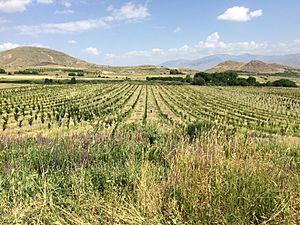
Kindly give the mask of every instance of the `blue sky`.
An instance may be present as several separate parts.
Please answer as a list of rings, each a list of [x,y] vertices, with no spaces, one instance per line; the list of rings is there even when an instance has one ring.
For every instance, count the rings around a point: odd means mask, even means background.
[[[110,0],[0,0],[0,51],[23,45],[49,47],[98,64],[123,65],[158,64],[167,60],[180,59],[194,59],[213,54],[223,53],[234,54],[250,53],[257,54],[279,54],[300,53],[300,0],[294,0],[193,0],[136,0],[130,1]]]

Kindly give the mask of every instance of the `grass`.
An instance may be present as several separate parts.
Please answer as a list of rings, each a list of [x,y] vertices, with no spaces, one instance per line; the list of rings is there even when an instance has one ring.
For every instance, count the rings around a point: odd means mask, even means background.
[[[0,224],[300,224],[300,157],[298,117],[299,105],[297,100],[299,94],[296,89],[273,88],[211,87],[149,85],[127,82],[118,83],[110,82],[101,84],[58,85],[2,90],[1,95],[2,118],[1,125],[9,117],[8,129],[0,133]],[[67,120],[73,112],[82,119],[71,117],[74,124],[67,126]],[[30,118],[35,118],[32,127],[28,124]],[[62,127],[56,119],[57,114],[61,119]],[[19,129],[18,124],[22,120],[25,124]],[[46,116],[46,122],[42,123],[42,115]],[[285,128],[286,132],[278,132],[279,128]],[[19,113],[19,122],[14,116]],[[85,116],[92,117],[84,121]],[[27,112],[24,117],[23,110]]]
[[[108,134],[91,132],[48,137],[39,134],[34,137],[0,136],[0,223],[9,224],[15,223],[24,224],[183,224],[296,224],[300,222],[299,211],[299,184],[300,160],[299,147],[288,147],[268,139],[258,140],[224,128],[207,126],[191,136],[184,128],[175,128],[167,133],[162,133],[156,124],[152,124],[148,121],[147,125],[129,124],[120,129],[112,136]]]

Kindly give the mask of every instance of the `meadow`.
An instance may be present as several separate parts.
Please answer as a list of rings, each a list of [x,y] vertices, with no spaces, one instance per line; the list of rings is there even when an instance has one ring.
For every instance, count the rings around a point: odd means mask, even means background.
[[[18,86],[0,89],[0,223],[5,224],[296,224],[300,223],[300,138],[300,91],[296,88],[252,87],[227,87],[153,84],[145,82],[123,82],[92,84]]]

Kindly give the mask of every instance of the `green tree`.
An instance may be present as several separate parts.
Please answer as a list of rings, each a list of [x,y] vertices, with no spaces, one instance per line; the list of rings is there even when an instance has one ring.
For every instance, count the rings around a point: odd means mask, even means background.
[[[194,77],[193,84],[196,85],[204,85],[205,84],[205,80],[201,77]]]
[[[70,81],[71,84],[76,84],[77,82],[75,77],[72,77]]]
[[[281,80],[277,80],[272,83],[272,86],[279,87],[297,87],[297,84],[293,81],[286,79],[279,79]]]
[[[193,81],[193,80],[190,75],[187,75],[185,79],[186,82],[188,83],[192,83]]]

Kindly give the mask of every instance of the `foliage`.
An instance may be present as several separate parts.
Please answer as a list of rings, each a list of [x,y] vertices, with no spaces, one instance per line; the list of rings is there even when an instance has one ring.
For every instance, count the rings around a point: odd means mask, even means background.
[[[149,81],[164,81],[179,82],[185,82],[185,78],[181,77],[146,77],[146,80]]]
[[[187,129],[186,127],[186,132],[189,138],[193,139],[202,134],[207,134],[207,132],[213,128],[213,124],[211,122],[207,121],[198,121],[188,124]]]
[[[194,77],[192,84],[197,85],[204,85],[205,84],[205,80],[201,77]]]
[[[229,86],[265,86],[286,87],[297,87],[296,83],[287,79],[283,79],[276,81],[272,83],[261,83],[257,82],[255,77],[244,78],[238,77],[238,73],[233,71],[225,71],[227,72],[214,73],[208,74],[210,73],[200,72],[196,74],[195,75],[193,84],[198,85],[208,85]],[[200,80],[199,82],[199,78],[203,78]]]
[[[19,74],[32,75],[38,75],[39,73],[40,72],[36,70],[32,70],[26,69],[27,70],[22,70],[14,72],[15,74]]]
[[[171,75],[179,75],[183,73],[177,69],[171,69],[170,72]]]
[[[50,79],[46,78],[44,82],[46,84],[52,84],[53,83],[53,79]]]
[[[297,87],[297,84],[293,81],[286,79],[279,79],[281,80],[274,81],[272,84],[272,86],[279,87]]]
[[[74,77],[72,77],[70,81],[70,84],[76,84],[76,78]]]
[[[6,74],[6,73],[5,69],[0,68],[0,74]]]
[[[76,73],[75,72],[71,72],[67,75],[70,76],[74,76],[83,77],[84,76],[84,72],[80,72]]]
[[[146,80],[149,81],[156,81],[171,82],[186,83],[190,83],[194,85],[205,85],[228,86],[263,86],[286,87],[297,87],[296,83],[292,81],[287,79],[283,79],[272,82],[262,83],[257,82],[256,78],[254,77],[243,78],[239,77],[237,72],[231,71],[224,72],[216,73],[211,73],[199,72],[194,75],[193,80],[190,76],[186,76],[186,78],[180,77],[147,77]]]

